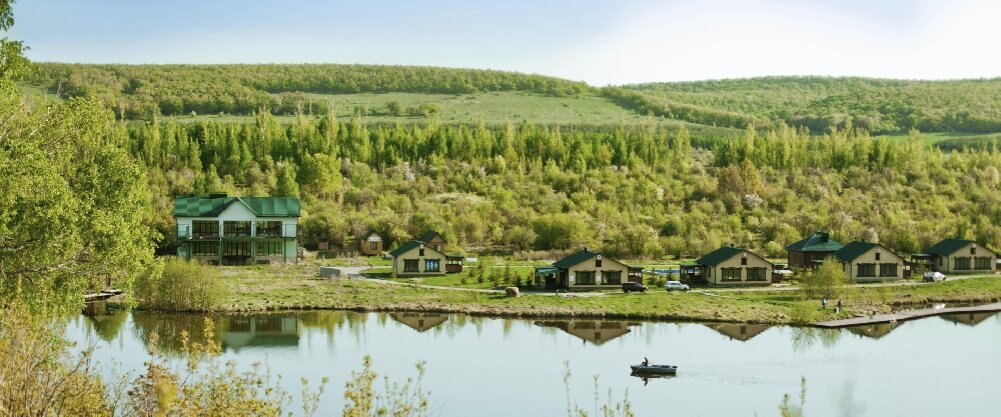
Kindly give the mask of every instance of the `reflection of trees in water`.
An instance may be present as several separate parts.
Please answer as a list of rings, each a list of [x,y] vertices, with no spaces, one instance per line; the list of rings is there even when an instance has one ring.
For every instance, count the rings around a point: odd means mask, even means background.
[[[791,327],[791,339],[794,351],[800,352],[808,349],[818,342],[823,346],[829,348],[835,346],[841,337],[841,330],[837,329],[822,329],[810,327]]]
[[[189,340],[196,341],[202,341],[204,337],[206,319],[210,320],[214,326],[212,338],[218,343],[228,328],[228,320],[223,316],[214,315],[179,313],[133,312],[132,317],[134,331],[139,339],[143,342],[146,348],[150,349],[150,339],[154,334],[158,338],[157,347],[162,353],[175,355],[180,353],[182,347],[181,334],[186,331],[189,335]]]
[[[119,311],[109,314],[90,316],[86,316],[85,320],[90,323],[96,334],[104,341],[109,342],[117,338],[121,331],[128,317],[128,313],[124,311]]]

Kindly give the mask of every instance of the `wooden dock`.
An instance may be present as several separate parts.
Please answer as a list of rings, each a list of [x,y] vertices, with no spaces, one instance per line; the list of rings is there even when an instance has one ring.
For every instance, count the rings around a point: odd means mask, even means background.
[[[943,308],[935,309],[933,308],[902,311],[890,314],[882,314],[838,320],[825,321],[813,323],[813,326],[823,328],[837,328],[864,325],[897,322],[946,314],[963,313],[994,312],[1001,311],[1001,302],[977,306]]]

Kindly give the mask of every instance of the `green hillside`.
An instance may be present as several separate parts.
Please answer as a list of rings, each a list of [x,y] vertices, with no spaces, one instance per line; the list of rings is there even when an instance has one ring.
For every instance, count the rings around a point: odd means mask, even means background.
[[[956,131],[976,133],[1001,132],[1001,79],[941,81],[920,81],[861,78],[807,77],[766,77],[762,78],[669,83],[656,83],[628,86],[616,92],[615,99],[631,108],[699,123],[724,126],[743,127],[751,123],[760,127],[783,122],[790,125],[806,127],[815,132],[821,132],[833,126],[844,127],[849,115],[853,125],[877,133],[906,132],[913,127],[926,132]]]

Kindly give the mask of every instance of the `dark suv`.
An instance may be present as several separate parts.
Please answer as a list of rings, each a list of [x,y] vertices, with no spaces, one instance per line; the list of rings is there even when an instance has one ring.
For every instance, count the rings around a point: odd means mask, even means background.
[[[647,291],[647,287],[639,283],[633,282],[626,282],[622,284],[622,291],[626,293],[638,291],[639,292],[643,292]]]

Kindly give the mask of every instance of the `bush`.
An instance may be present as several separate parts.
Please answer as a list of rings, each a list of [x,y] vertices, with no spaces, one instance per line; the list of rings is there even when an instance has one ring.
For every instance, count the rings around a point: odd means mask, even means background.
[[[158,264],[152,273],[142,276],[137,280],[134,288],[135,296],[138,306],[145,309],[179,311],[204,311],[213,309],[221,299],[224,293],[223,287],[214,277],[210,268],[200,264],[173,258]]]

